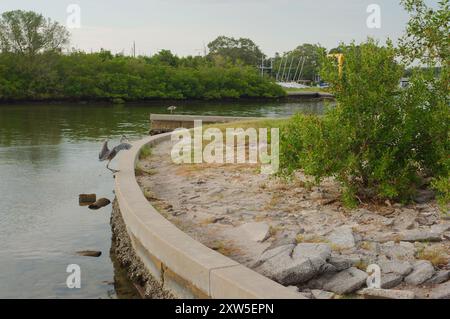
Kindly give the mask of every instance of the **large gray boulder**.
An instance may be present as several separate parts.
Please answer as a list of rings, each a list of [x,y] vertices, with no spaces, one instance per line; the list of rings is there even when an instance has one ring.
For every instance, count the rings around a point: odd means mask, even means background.
[[[325,244],[305,243],[301,243],[296,246],[294,250],[292,255],[293,259],[316,258],[318,258],[325,261],[330,258],[331,254],[331,250],[330,246]]]
[[[244,236],[252,241],[258,242],[262,242],[267,239],[270,235],[270,229],[269,225],[264,222],[254,222],[250,223],[247,223],[242,225],[238,227],[239,231],[241,231],[243,235]]]
[[[333,292],[342,295],[351,293],[361,288],[366,282],[368,276],[367,273],[356,268],[353,267],[346,270],[340,272],[331,277],[324,285],[323,288],[324,290]]]
[[[443,283],[449,280],[450,278],[450,270],[441,270],[437,272],[433,277],[426,281],[426,284],[433,285],[435,285]]]
[[[328,235],[327,238],[331,243],[339,247],[340,248],[346,249],[355,247],[355,237],[354,239],[352,228],[348,226],[342,226],[337,228]]]
[[[442,240],[441,238],[441,234],[424,229],[415,229],[413,230],[407,230],[400,233],[400,237],[402,241],[411,242],[438,242]]]
[[[450,222],[443,221],[442,223],[431,226],[430,231],[431,229],[431,232],[436,234],[441,235],[445,232],[450,230]]]
[[[367,235],[365,237],[365,241],[373,241],[383,243],[391,241],[400,241],[413,243],[414,242],[438,242],[442,241],[441,234],[433,231],[429,228],[422,228],[420,229],[416,229],[404,230],[396,232],[385,232]]]
[[[273,247],[273,248],[269,247],[259,258],[257,262],[254,267],[257,267],[261,265],[267,261],[271,259],[278,258],[284,258],[285,256],[290,257],[296,245],[294,244],[285,244],[287,245],[282,245]]]
[[[385,274],[382,274],[381,281],[381,288],[384,289],[389,289],[394,288],[400,285],[403,281],[404,276],[401,275],[396,273],[389,273]]]
[[[402,242],[396,243],[392,241],[380,245],[380,253],[386,256],[390,259],[407,260],[415,260],[415,255],[416,249],[413,243],[406,242]]]
[[[384,261],[380,261],[379,264],[383,274],[394,273],[394,274],[398,274],[404,276],[408,276],[406,275],[410,274],[413,270],[412,264],[407,261],[393,260],[386,260]]]
[[[281,246],[267,251],[261,256],[257,264],[257,271],[270,278],[284,285],[295,285],[307,282],[314,277],[326,271],[329,266],[327,260],[331,254],[331,249],[328,245],[322,244],[303,243],[296,246],[292,245]]]
[[[417,211],[410,209],[404,209],[395,217],[394,222],[395,229],[396,228],[402,230],[413,229],[416,225],[416,220],[418,213]]]
[[[415,286],[422,284],[434,276],[435,272],[435,270],[433,266],[430,261],[420,260],[422,261],[417,261],[413,266],[413,270],[411,274],[410,274],[405,278],[405,282],[408,284],[413,285],[417,285]]]
[[[334,267],[335,271],[341,271],[352,267],[356,265],[361,262],[361,258],[359,257],[353,256],[333,255],[329,258],[328,263]]]

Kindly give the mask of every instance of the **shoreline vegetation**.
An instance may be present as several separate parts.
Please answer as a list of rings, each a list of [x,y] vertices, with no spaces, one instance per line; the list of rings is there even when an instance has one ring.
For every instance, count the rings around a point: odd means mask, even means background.
[[[179,57],[168,50],[162,50],[155,54],[136,56],[134,51],[129,56],[122,52],[115,54],[105,49],[89,53],[70,48],[70,34],[64,26],[32,11],[15,10],[6,12],[0,15],[0,103],[39,101],[94,101],[119,103],[153,100],[203,100],[274,99],[286,97],[291,91],[280,86],[276,82],[293,82],[304,81],[313,85],[320,69],[320,63],[327,50],[319,45],[304,43],[287,52],[277,53],[272,57],[267,56],[251,39],[220,36],[208,44],[208,50],[204,55]],[[295,61],[303,60],[302,71],[298,75],[293,66],[287,67],[286,60]],[[260,67],[268,64],[273,65],[273,69],[267,70]],[[310,91],[320,93],[320,88],[300,91]]]
[[[113,56],[108,50],[96,53],[75,52],[65,55],[50,52],[29,56],[12,53],[0,53],[0,101],[4,102],[19,101],[86,100],[118,102],[148,100],[184,100],[188,99],[207,100],[249,98],[278,98],[286,95],[285,91],[270,79],[261,77],[253,67],[227,64],[218,66],[208,62],[195,62],[188,58],[176,58],[180,60],[175,66],[160,60],[161,54],[150,57],[128,57],[119,55]]]
[[[181,99],[169,98],[150,98],[131,100],[127,100],[120,98],[58,98],[36,99],[0,99],[0,107],[6,105],[15,105],[28,104],[33,105],[50,104],[54,105],[61,104],[69,104],[84,105],[97,104],[120,105],[125,104],[127,105],[155,103],[164,102],[169,104],[172,103],[174,104],[178,102],[188,103],[205,102],[215,102],[228,103],[243,102],[247,101],[252,102],[292,101],[299,100],[311,100],[334,99],[334,96],[326,96],[320,95],[330,93],[322,89],[313,87],[309,89],[285,90],[285,94],[275,97],[268,97],[260,96],[252,97],[244,96],[235,98],[231,97],[211,98],[212,99],[192,98]],[[312,96],[313,92],[317,94],[317,96]]]
[[[229,61],[221,62],[209,57],[178,57],[165,50],[151,57],[132,57],[121,55],[114,55],[107,50],[95,53],[73,52],[66,54],[51,52],[38,53],[32,56],[16,53],[0,52],[0,104],[32,102],[73,102],[77,103],[106,102],[117,104],[130,102],[191,100],[195,101],[252,99],[271,100],[283,98],[293,98],[293,93],[310,93],[327,93],[327,90],[317,87],[310,87],[298,89],[284,88],[278,85],[272,77],[268,76],[261,77],[256,68],[252,66],[233,63]]]

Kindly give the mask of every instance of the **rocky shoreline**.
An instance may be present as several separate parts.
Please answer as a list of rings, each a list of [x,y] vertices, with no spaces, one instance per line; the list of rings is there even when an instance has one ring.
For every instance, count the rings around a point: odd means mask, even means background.
[[[443,217],[436,204],[431,198],[421,199],[421,203],[404,206],[400,204],[361,204],[358,209],[349,210],[340,203],[338,185],[330,178],[318,186],[312,186],[309,179],[299,172],[291,182],[259,174],[257,167],[249,165],[232,166],[228,165],[174,165],[170,159],[170,141],[153,147],[152,156],[138,163],[138,182],[148,200],[167,218],[178,227],[202,243],[309,298],[321,299],[342,298],[430,298],[437,299],[450,298],[450,222]],[[365,289],[368,276],[367,266],[377,264],[381,269],[381,290]]]

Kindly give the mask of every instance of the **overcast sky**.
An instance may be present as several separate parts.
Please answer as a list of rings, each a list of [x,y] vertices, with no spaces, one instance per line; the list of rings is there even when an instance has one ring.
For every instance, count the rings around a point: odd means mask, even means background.
[[[153,54],[161,49],[169,49],[179,55],[196,55],[202,53],[202,47],[219,35],[250,38],[256,42],[266,54],[272,55],[276,52],[282,52],[290,50],[302,43],[319,43],[330,49],[336,46],[341,41],[348,42],[352,40],[360,41],[370,36],[383,40],[389,37],[395,41],[403,32],[408,17],[399,4],[399,0],[227,0],[36,0],[0,0],[0,12],[17,9],[32,10],[65,24],[68,18],[67,7],[71,4],[78,4],[81,9],[81,29],[70,29],[72,36],[71,45],[76,48],[89,51],[105,48],[117,53],[123,50],[128,54],[135,39],[138,54]],[[369,15],[366,11],[369,4],[378,4],[381,9],[381,29],[369,29],[365,23]],[[438,2],[429,0],[429,5]]]

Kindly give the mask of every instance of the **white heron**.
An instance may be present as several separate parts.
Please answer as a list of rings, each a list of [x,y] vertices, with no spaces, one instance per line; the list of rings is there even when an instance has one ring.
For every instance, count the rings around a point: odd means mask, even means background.
[[[171,114],[173,114],[173,112],[178,108],[175,106],[169,106],[167,110],[170,111]]]

